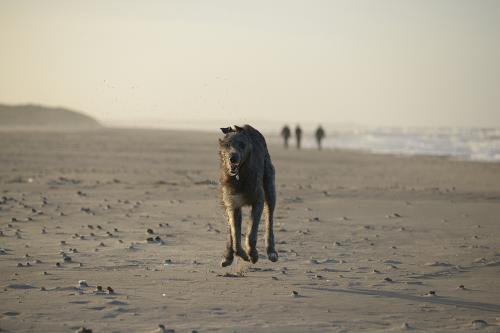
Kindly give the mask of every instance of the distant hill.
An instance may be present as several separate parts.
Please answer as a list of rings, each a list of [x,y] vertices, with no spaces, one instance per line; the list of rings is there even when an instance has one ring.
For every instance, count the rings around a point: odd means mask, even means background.
[[[0,129],[12,128],[15,129],[92,129],[101,127],[97,120],[91,117],[78,112],[63,108],[53,108],[37,105],[28,104],[26,105],[8,105],[0,104]]]

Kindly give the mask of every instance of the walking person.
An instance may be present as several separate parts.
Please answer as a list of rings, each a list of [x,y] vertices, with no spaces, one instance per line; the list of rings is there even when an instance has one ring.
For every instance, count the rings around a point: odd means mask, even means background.
[[[287,149],[288,147],[288,141],[291,136],[291,131],[287,124],[282,128],[281,135],[283,137],[284,141],[284,148]]]
[[[295,129],[295,135],[296,139],[297,149],[301,149],[302,130],[301,128],[297,123],[297,125]]]
[[[322,141],[325,137],[326,135],[324,130],[321,125],[316,129],[315,135],[318,147],[318,150],[321,150],[322,148]]]

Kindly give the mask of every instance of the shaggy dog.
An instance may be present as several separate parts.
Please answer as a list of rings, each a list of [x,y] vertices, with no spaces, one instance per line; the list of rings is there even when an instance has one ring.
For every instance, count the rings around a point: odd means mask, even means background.
[[[240,257],[244,260],[256,263],[258,259],[258,253],[256,248],[258,227],[264,207],[267,211],[265,236],[267,255],[270,261],[275,262],[279,259],[274,247],[273,216],[276,201],[275,184],[275,173],[265,140],[261,133],[249,125],[243,127],[235,126],[234,127],[220,128],[225,135],[223,139],[219,139],[219,149],[221,168],[220,188],[224,207],[227,215],[228,231],[227,242],[224,257],[221,263],[223,268],[232,264],[235,255]],[[246,247],[243,251],[241,243],[242,206],[252,206],[251,219],[246,236]]]

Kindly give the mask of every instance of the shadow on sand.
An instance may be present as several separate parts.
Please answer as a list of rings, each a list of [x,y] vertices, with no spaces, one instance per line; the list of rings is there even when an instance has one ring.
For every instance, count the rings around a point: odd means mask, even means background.
[[[309,287],[303,287],[304,289],[308,289],[322,291],[326,291],[334,293],[344,293],[387,298],[398,299],[420,302],[424,302],[436,304],[445,305],[477,310],[495,312],[500,312],[500,305],[487,303],[462,301],[454,299],[437,296],[431,296],[433,297],[410,295],[397,292],[377,290],[361,289],[341,289],[331,288]]]

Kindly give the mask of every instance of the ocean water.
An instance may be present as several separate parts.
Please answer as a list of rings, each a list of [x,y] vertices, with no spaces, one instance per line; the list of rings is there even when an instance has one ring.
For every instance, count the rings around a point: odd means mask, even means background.
[[[434,129],[420,128],[372,128],[351,127],[347,128],[325,129],[327,136],[323,143],[324,149],[345,149],[362,151],[374,153],[391,154],[418,155],[443,156],[464,160],[478,161],[500,162],[500,129],[486,128],[438,128]],[[313,131],[304,131],[303,142],[303,147],[307,149],[316,149],[316,143],[313,136]],[[281,138],[274,135],[271,140],[275,143],[279,143]],[[293,137],[291,141],[292,146],[296,143]]]

